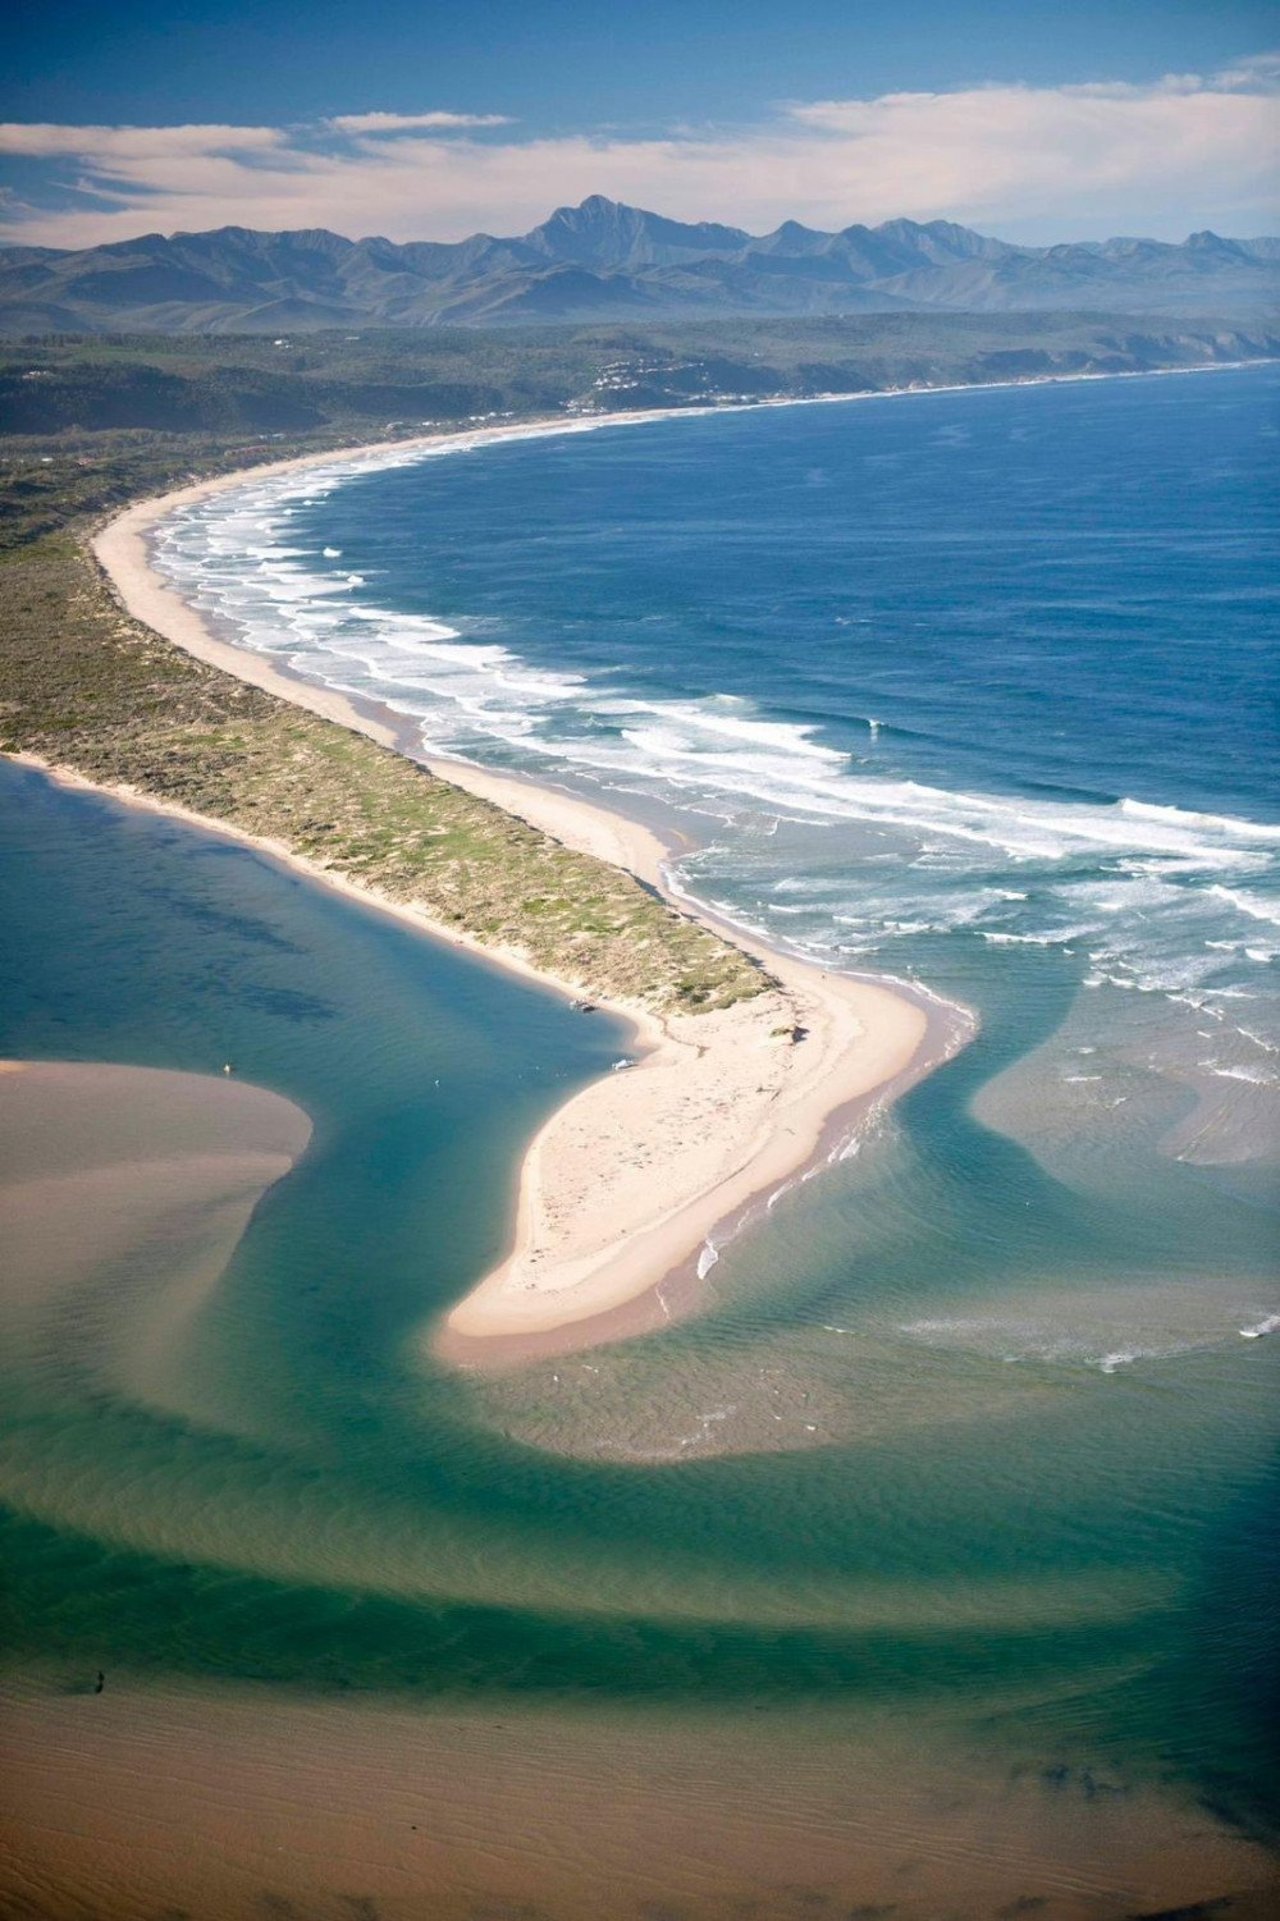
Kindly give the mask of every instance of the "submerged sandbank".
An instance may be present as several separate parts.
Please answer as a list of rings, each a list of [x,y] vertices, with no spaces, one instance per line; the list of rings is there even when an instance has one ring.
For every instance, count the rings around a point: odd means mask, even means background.
[[[771,977],[768,991],[717,1012],[656,1015],[632,1004],[604,1002],[636,1023],[636,1049],[615,1073],[584,1090],[553,1116],[530,1145],[521,1174],[513,1250],[449,1315],[438,1344],[453,1361],[514,1358],[531,1342],[576,1345],[661,1322],[687,1306],[715,1259],[715,1245],[763,1199],[830,1151],[835,1116],[852,1124],[857,1106],[885,1100],[959,1045],[970,1029],[962,1010],[936,1008],[895,985],[830,974],[749,942],[682,897],[678,908],[755,957]],[[336,723],[404,752],[403,730],[386,710],[370,712],[210,633],[202,617],[154,571],[146,537],[160,519],[195,500],[255,478],[240,474],[193,486],[128,509],[97,536],[93,547],[127,611],[199,659]],[[550,837],[662,888],[665,847],[653,832],[604,808],[541,784],[456,763],[428,760],[429,771],[513,812]],[[332,874],[280,842],[257,845],[444,938],[478,947],[457,929]],[[484,948],[489,957],[532,973],[519,954]],[[517,437],[530,429],[500,429],[468,439]],[[540,974],[546,984],[573,993],[573,983]],[[362,451],[370,455],[406,452],[402,444]],[[329,454],[259,472],[334,460]]]
[[[30,1337],[41,1353],[50,1300],[80,1302],[81,1337],[73,1342],[85,1367],[149,1398],[164,1372],[163,1360],[190,1315],[220,1278],[263,1193],[292,1169],[310,1139],[311,1123],[301,1108],[275,1093],[233,1078],[104,1063],[0,1061],[0,1242],[4,1247],[6,1328],[12,1360]],[[85,1288],[109,1275],[119,1314],[109,1339],[83,1304]]]
[[[689,1921],[725,1921],[729,1915],[892,1914],[896,1921],[1040,1912],[1056,1921],[1098,1921],[1121,1914],[1228,1912],[1234,1921],[1265,1914],[1274,1868],[1263,1849],[1178,1795],[1065,1766],[1049,1774],[982,1761],[932,1728],[922,1744],[881,1712],[856,1718],[804,1702],[799,1711],[694,1713],[442,1702],[426,1713],[410,1698],[308,1697],[223,1682],[215,1689],[110,1671],[100,1697],[88,1672],[73,1686],[26,1675],[3,1688],[5,1773],[0,1822],[9,1850],[0,1889],[23,1912],[123,1921],[177,1911],[198,1921],[292,1913],[328,1921],[359,1915],[456,1921],[520,1915],[575,1921],[677,1914]]]

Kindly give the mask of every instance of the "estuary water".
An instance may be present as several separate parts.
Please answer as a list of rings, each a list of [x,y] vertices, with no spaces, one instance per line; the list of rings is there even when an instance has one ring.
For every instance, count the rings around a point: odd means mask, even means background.
[[[433,1365],[423,1331],[501,1249],[522,1141],[565,1094],[617,1058],[618,1032],[221,840],[1,769],[0,1054],[237,1072],[303,1106],[316,1129],[302,1162],[264,1199],[221,1285],[165,1344],[145,1384],[75,1335],[122,1312],[112,1271],[0,1354],[9,1679],[39,1691],[62,1741],[92,1670],[109,1671],[107,1700],[190,1701],[188,1746],[233,1697],[260,1726],[313,1705],[326,1743],[360,1723],[388,1753],[462,1715],[494,1745],[450,1766],[423,1821],[470,1793],[436,1889],[440,1914],[692,1915],[836,1913],[1122,1915],[1257,1884],[1257,1865],[1214,1852],[1228,1832],[1274,1833],[1276,1210],[1269,1122],[1279,812],[1268,763],[1264,474],[1275,376],[1251,369],[1204,377],[915,397],[580,430],[347,475],[341,467],[238,488],[165,527],[163,563],[235,638],[400,711],[425,744],[611,795],[685,839],[677,883],[828,964],[908,974],[976,1008],[979,1038],[716,1262],[703,1315],[644,1339],[484,1378]],[[373,1828],[360,1861],[399,1862],[407,1837]],[[265,1843],[257,1909],[285,1871]],[[501,1846],[478,1841],[496,1778]],[[231,1841],[263,1818],[247,1791]]]

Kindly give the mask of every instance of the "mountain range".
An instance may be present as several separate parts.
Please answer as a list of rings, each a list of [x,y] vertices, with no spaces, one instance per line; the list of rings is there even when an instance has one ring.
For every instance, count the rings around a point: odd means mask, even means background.
[[[350,240],[323,229],[267,234],[233,226],[198,234],[150,235],[77,251],[22,246],[0,247],[0,333],[227,332],[269,333],[351,327],[401,328],[935,311],[1001,312],[1067,310],[1107,313],[1256,316],[1275,304],[1280,290],[1280,239],[1237,240],[1202,231],[1180,244],[1133,238],[1032,247],[997,240],[950,222],[898,220],[826,233],[789,221],[764,237],[714,223],[687,224],[593,195],[515,239],[479,234],[457,243]]]

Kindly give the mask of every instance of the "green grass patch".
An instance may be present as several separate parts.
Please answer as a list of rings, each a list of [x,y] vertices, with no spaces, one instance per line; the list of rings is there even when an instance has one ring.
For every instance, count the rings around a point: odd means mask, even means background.
[[[626,873],[569,850],[507,813],[433,776],[398,754],[191,658],[121,612],[85,546],[85,520],[71,516],[79,493],[66,505],[70,523],[46,532],[48,498],[0,560],[0,747],[33,753],[102,783],[125,783],[148,795],[272,839],[494,948],[511,949],[592,995],[630,999],[657,1011],[713,1009],[758,994],[770,983],[739,950],[663,903]],[[114,498],[118,482],[110,474],[82,491]]]

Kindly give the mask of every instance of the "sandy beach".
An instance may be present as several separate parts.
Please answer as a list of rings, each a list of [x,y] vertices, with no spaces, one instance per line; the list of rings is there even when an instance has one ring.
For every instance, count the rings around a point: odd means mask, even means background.
[[[934,1010],[899,987],[832,974],[752,944],[682,899],[674,903],[760,958],[775,984],[768,993],[723,1011],[658,1019],[636,1006],[615,1007],[635,1024],[635,1043],[618,1070],[571,1099],[534,1138],[522,1167],[511,1253],[453,1310],[438,1338],[439,1349],[456,1362],[515,1357],[533,1343],[581,1344],[618,1333],[617,1310],[644,1300],[644,1312],[625,1327],[653,1326],[685,1308],[715,1262],[717,1246],[767,1197],[833,1150],[838,1116],[846,1139],[860,1108],[886,1099],[960,1044],[967,1030],[960,1010]],[[147,538],[161,518],[207,495],[300,465],[387,456],[390,445],[289,463],[199,484],[133,506],[96,536],[93,550],[128,612],[195,657],[336,723],[404,751],[393,715],[364,712],[338,691],[317,687],[218,637],[152,567]],[[557,789],[454,762],[425,761],[431,772],[495,803],[579,852],[621,866],[669,895],[662,870],[670,852],[648,828]],[[256,842],[263,850],[456,943],[458,931],[335,877],[280,844]],[[531,973],[519,954],[483,949],[495,961]],[[571,995],[575,984],[537,975]],[[484,437],[505,438],[523,430],[495,429]],[[214,820],[199,823],[246,838]],[[125,789],[122,798],[156,804]]]

